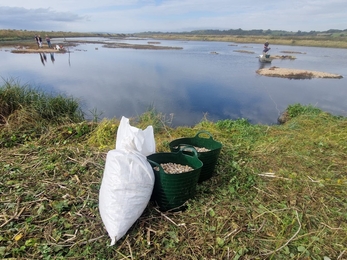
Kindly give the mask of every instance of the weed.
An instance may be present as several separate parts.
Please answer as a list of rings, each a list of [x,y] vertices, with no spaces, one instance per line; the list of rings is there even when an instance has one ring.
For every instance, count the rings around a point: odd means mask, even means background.
[[[293,118],[300,115],[304,114],[309,115],[316,115],[323,112],[322,111],[322,110],[311,105],[304,106],[298,103],[291,105],[288,106],[287,111],[290,117]]]

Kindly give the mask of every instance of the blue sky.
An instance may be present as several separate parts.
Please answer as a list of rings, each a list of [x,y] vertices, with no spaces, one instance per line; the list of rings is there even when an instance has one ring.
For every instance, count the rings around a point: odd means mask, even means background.
[[[324,31],[330,29],[347,29],[347,0],[331,0],[327,1],[317,0],[271,0],[264,2],[257,0],[98,0],[94,1],[88,0],[0,0],[0,29],[17,29],[55,31],[128,33],[150,31],[177,32],[204,29],[217,29],[224,30],[240,28],[244,30],[263,29],[294,31]]]

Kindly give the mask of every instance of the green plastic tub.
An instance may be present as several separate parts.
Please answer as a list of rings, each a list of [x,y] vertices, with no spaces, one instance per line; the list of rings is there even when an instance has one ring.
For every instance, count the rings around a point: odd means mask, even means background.
[[[197,151],[193,148],[188,149],[184,147],[177,152],[169,152],[157,153],[147,156],[147,159],[153,168],[154,176],[155,174],[155,182],[151,200],[157,203],[161,211],[166,211],[170,210],[175,211],[182,210],[186,201],[194,197],[198,180],[200,175],[201,169],[203,164],[198,158]],[[194,169],[187,172],[174,174],[166,173],[160,164],[173,163],[184,165],[188,165]],[[154,169],[156,166],[160,167],[158,171]]]
[[[214,171],[222,146],[220,142],[214,140],[212,136],[209,132],[201,130],[197,133],[195,137],[189,138],[182,138],[174,140],[169,143],[170,150],[173,152],[179,151],[181,146],[189,145],[197,147],[205,147],[210,151],[204,152],[198,152],[198,157],[203,163],[203,165],[198,182],[200,183],[211,178],[214,174]],[[207,138],[203,137],[206,136]]]

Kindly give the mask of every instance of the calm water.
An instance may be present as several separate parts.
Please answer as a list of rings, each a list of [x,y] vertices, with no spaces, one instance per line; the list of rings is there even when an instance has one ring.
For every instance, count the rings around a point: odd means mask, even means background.
[[[260,76],[255,72],[261,65],[257,58],[262,49],[262,45],[250,44],[240,44],[233,46],[225,42],[193,42],[160,40],[160,46],[180,46],[183,50],[144,50],[103,48],[101,44],[83,44],[70,48],[71,54],[54,54],[54,63],[49,54],[46,54],[47,61],[42,63],[40,54],[13,54],[4,49],[0,49],[0,76],[4,79],[17,79],[21,82],[52,92],[64,93],[78,98],[81,102],[87,118],[91,118],[91,111],[96,110],[103,117],[111,118],[124,116],[129,117],[140,115],[151,107],[168,116],[173,113],[173,126],[184,125],[190,126],[200,122],[204,115],[210,120],[246,118],[252,123],[275,124],[279,115],[290,104],[298,103],[314,105],[332,114],[347,116],[347,49],[281,46],[272,45],[271,54],[281,54],[280,51],[295,51],[307,54],[294,54],[297,60],[276,60],[265,66],[273,66],[321,71],[344,75],[344,79],[327,79],[293,80]],[[128,40],[122,42],[133,43],[146,43],[151,40]],[[245,50],[254,52],[254,54],[235,52],[235,50]],[[210,54],[217,51],[218,55]]]

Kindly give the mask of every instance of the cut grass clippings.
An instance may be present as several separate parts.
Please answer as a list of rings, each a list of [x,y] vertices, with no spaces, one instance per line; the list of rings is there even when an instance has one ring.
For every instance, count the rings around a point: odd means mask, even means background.
[[[171,120],[151,110],[132,120],[132,125],[144,127],[154,125],[157,151],[169,151],[169,142],[180,137],[193,137],[201,129],[211,133],[214,139],[222,143],[223,147],[217,163],[215,177],[198,185],[195,198],[187,202],[187,210],[180,212],[160,212],[154,203],[150,202],[142,215],[124,236],[113,247],[109,247],[110,240],[99,215],[98,206],[98,195],[103,173],[107,151],[114,148],[119,119],[104,120],[99,123],[73,122],[50,124],[33,139],[25,139],[8,147],[2,147],[0,158],[0,257],[5,258],[28,259],[324,259],[345,259],[347,255],[347,163],[347,119],[331,115],[311,106],[296,104],[288,107],[289,120],[284,125],[252,125],[245,119],[211,122],[205,119],[193,127],[170,128],[167,123]],[[21,131],[12,126],[13,136],[19,136]],[[0,125],[0,132],[4,131],[5,125]],[[2,134],[0,141],[5,142]]]

